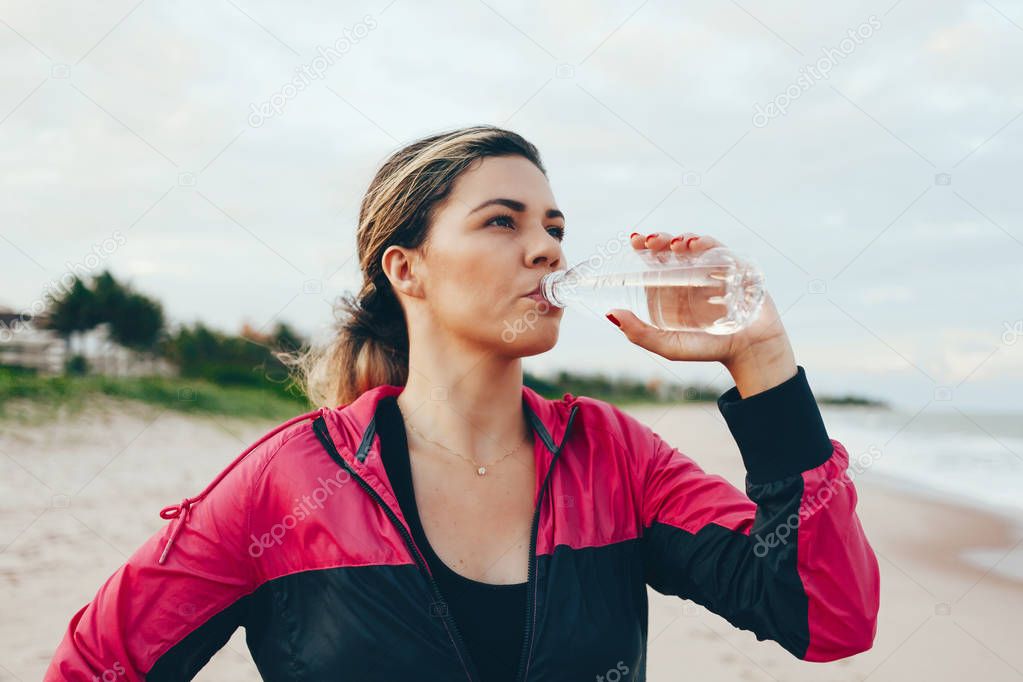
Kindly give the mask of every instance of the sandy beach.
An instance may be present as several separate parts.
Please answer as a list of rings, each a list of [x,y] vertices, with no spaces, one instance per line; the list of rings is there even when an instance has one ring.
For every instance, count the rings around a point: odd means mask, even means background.
[[[39,426],[21,427],[12,422],[0,423],[0,627],[0,680],[40,680],[70,618],[139,544],[163,525],[159,509],[198,492],[226,464],[273,425],[210,417],[192,417],[145,406],[103,403],[87,415],[69,418],[56,413]],[[834,680],[1019,680],[1023,675],[1023,652],[1016,641],[1023,628],[1023,584],[1004,568],[1023,561],[1022,533],[1008,518],[907,491],[868,473],[856,478],[859,515],[879,559],[882,575],[881,617],[874,649],[854,658],[827,664],[801,663],[772,642],[761,642],[693,603],[650,592],[649,680]],[[642,407],[628,410],[709,471],[719,473],[741,488],[744,473],[738,451],[714,404],[679,407]],[[224,682],[259,679],[240,630],[195,679]],[[842,442],[842,433],[829,425],[830,436]]]

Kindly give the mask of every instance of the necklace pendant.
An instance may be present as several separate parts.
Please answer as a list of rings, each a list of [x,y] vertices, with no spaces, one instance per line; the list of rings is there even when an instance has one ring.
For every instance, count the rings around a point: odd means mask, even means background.
[[[480,476],[484,476],[486,473],[486,467],[484,466],[480,466],[477,470],[477,474]]]

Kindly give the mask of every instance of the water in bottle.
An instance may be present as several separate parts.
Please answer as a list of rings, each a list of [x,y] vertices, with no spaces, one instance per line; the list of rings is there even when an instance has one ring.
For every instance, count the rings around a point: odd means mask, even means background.
[[[719,335],[735,333],[749,325],[761,310],[765,291],[763,274],[753,262],[736,254],[725,247],[715,247],[696,253],[676,254],[672,251],[636,250],[627,242],[611,252],[592,257],[567,270],[554,271],[544,276],[540,285],[541,294],[550,305],[562,308],[570,305],[583,307],[600,316],[613,307],[630,310],[645,322],[665,330],[696,331]]]

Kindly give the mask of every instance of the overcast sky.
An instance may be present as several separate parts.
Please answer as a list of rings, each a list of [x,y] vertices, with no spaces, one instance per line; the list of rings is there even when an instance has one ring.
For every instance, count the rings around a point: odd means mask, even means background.
[[[353,253],[358,203],[374,171],[390,152],[420,136],[463,125],[490,123],[512,128],[540,147],[559,206],[567,215],[566,253],[571,264],[621,230],[695,232],[713,235],[760,263],[812,386],[819,393],[855,392],[890,400],[907,409],[1018,409],[1023,366],[1023,116],[1023,2],[993,2],[751,3],[589,2],[531,4],[490,0],[296,4],[247,0],[130,2],[7,2],[0,11],[0,190],[0,304],[26,308],[69,268],[105,267],[162,302],[172,322],[201,321],[227,331],[284,320],[308,334],[321,335],[331,320],[330,301],[360,281]],[[670,363],[628,343],[604,318],[568,310],[556,349],[526,361],[527,370],[603,370],[731,386],[716,364]]]

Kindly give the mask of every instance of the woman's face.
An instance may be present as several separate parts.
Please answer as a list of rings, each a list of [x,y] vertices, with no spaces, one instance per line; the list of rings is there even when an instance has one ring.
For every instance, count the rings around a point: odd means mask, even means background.
[[[410,334],[422,333],[417,324],[424,321],[431,328],[497,354],[512,357],[523,357],[548,351],[556,342],[563,309],[526,297],[545,273],[565,268],[561,242],[566,221],[557,206],[545,175],[527,159],[518,156],[485,157],[458,176],[448,197],[436,207],[425,254],[417,252],[411,266],[419,288],[417,297],[423,305],[409,319]],[[416,320],[422,310],[430,320]]]

